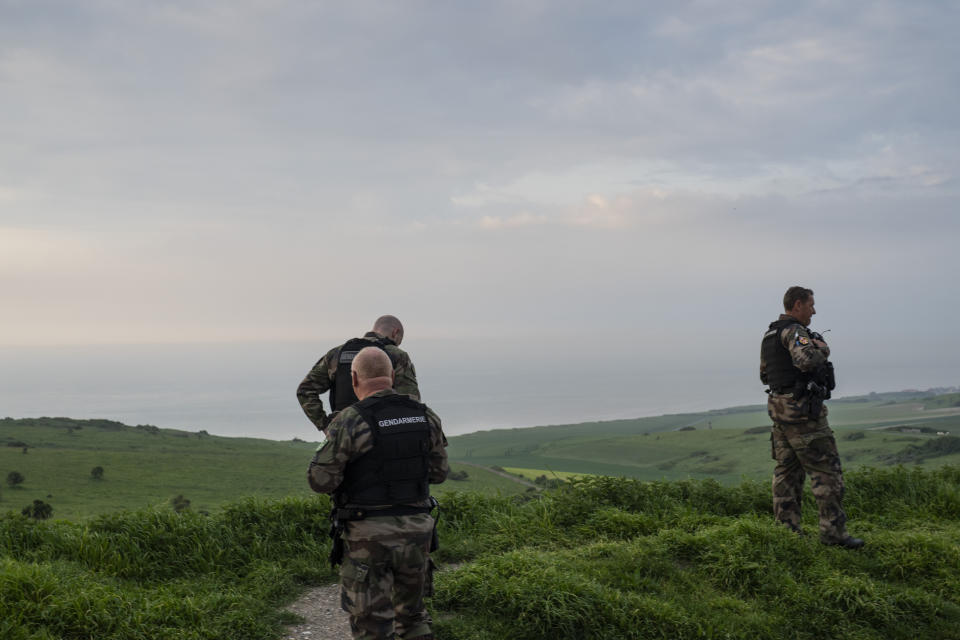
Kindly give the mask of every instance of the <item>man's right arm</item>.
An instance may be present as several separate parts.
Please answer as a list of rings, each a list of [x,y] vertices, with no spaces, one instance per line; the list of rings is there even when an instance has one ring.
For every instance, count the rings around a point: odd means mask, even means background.
[[[351,434],[352,426],[357,420],[362,420],[356,412],[347,411],[340,414],[330,422],[328,435],[328,439],[316,452],[309,465],[307,474],[308,482],[312,490],[319,493],[334,494],[342,482],[347,464],[354,456],[354,443]]]
[[[781,333],[781,341],[790,353],[793,365],[802,371],[807,372],[813,371],[828,361],[829,349],[825,344],[823,348],[819,347],[809,335],[806,328],[801,325],[797,324],[786,328]]]
[[[331,372],[331,363],[337,363],[340,346],[336,347],[323,356],[307,374],[297,389],[297,398],[305,414],[321,432],[326,428],[330,420],[325,411],[320,396],[329,390],[332,385],[335,368]]]
[[[421,400],[414,366],[408,354],[397,347],[395,353],[396,360],[394,370],[395,379],[393,388],[398,393],[408,395],[419,401]]]

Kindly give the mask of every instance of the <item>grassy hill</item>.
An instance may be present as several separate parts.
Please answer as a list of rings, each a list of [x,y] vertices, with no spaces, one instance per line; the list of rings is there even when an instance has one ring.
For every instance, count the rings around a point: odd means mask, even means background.
[[[623,420],[479,432],[450,438],[450,458],[504,468],[587,474],[619,475],[648,480],[694,478],[713,478],[730,485],[744,478],[767,478],[771,469],[768,417],[765,406],[756,405],[705,412]],[[926,465],[960,464],[960,393],[934,395],[918,391],[862,396],[828,401],[829,418],[847,469],[903,463]]]
[[[288,496],[313,497],[305,482],[305,468],[318,443],[213,436],[146,425],[130,426],[107,420],[74,420],[67,418],[5,419],[0,419],[0,483],[13,470],[26,478],[16,489],[0,485],[0,510],[18,510],[38,499],[53,506],[55,518],[81,519],[120,510],[168,503],[181,494],[195,511],[215,512],[222,505],[243,496],[278,498]],[[531,479],[541,475],[596,474],[648,479],[713,478],[729,486],[745,478],[766,479],[772,469],[765,406],[754,405],[703,412],[611,421],[479,432],[450,438],[452,469],[467,473],[466,480],[448,482],[435,488],[438,495],[454,490],[511,495],[525,492],[528,487],[482,468],[496,466],[511,469]],[[870,395],[829,401],[830,418],[847,471],[863,466],[960,464],[960,394],[913,391]],[[102,480],[91,477],[93,467],[104,468]]]
[[[846,505],[852,532],[868,540],[864,550],[850,551],[821,545],[816,538],[815,509],[808,493],[804,506],[806,538],[772,523],[768,483],[749,481],[727,488],[714,481],[643,482],[624,478],[590,477],[545,493],[515,497],[449,493],[439,524],[441,547],[436,559],[452,568],[435,576],[436,595],[428,602],[443,640],[635,640],[661,638],[915,640],[960,638],[960,467],[927,470],[896,467],[849,473]],[[173,640],[273,640],[283,637],[281,608],[305,585],[326,583],[333,577],[325,561],[329,546],[325,535],[327,500],[292,497],[279,500],[246,499],[209,516],[166,509],[115,513],[80,523],[35,521],[16,515],[0,516],[0,637],[15,640],[163,638]]]
[[[14,470],[26,478],[16,489],[3,484],[0,490],[0,512],[11,509],[17,512],[37,498],[53,506],[53,517],[77,520],[115,511],[168,503],[177,495],[185,496],[193,510],[211,512],[243,496],[278,498],[289,496],[313,497],[306,481],[306,469],[318,443],[225,437],[160,428],[151,425],[129,426],[109,420],[73,420],[68,418],[6,419],[0,419],[0,483]],[[453,463],[452,470],[468,472],[465,481],[450,481],[435,488],[437,496],[454,489],[507,494],[524,492],[527,487],[484,469]],[[93,479],[90,471],[97,466],[104,468],[102,480]]]

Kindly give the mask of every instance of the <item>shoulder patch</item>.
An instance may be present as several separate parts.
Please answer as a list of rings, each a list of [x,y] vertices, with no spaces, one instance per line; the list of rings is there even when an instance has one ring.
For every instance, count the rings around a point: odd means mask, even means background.
[[[798,334],[796,340],[797,345],[804,346],[806,346],[810,344],[810,340],[806,337]]]

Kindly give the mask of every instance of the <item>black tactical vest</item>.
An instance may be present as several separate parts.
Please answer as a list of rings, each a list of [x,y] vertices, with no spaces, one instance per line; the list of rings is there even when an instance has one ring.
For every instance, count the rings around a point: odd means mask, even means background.
[[[768,330],[764,335],[761,348],[761,358],[766,364],[765,372],[768,386],[775,391],[779,392],[792,389],[800,377],[802,372],[794,366],[789,350],[783,346],[780,337],[782,330],[791,325],[801,325],[795,318],[784,318],[771,323]]]
[[[372,340],[365,338],[354,338],[345,343],[341,348],[336,373],[332,382],[329,395],[329,401],[332,411],[339,411],[357,402],[357,398],[353,391],[351,375],[351,363],[359,351],[366,347],[374,346],[383,349],[391,359],[392,366],[396,367],[395,357],[385,350],[386,345],[396,344],[391,340],[383,337]]]
[[[372,431],[373,449],[347,464],[344,477],[335,497],[337,505],[400,505],[418,502],[429,497],[429,485],[430,426],[426,413],[426,406],[404,395],[395,394],[368,398],[353,405]]]

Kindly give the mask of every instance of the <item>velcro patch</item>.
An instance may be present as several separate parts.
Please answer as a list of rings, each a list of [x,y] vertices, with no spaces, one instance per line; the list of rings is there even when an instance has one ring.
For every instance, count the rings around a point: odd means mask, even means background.
[[[805,346],[809,345],[810,343],[809,339],[807,337],[798,335],[796,341],[798,345]]]

